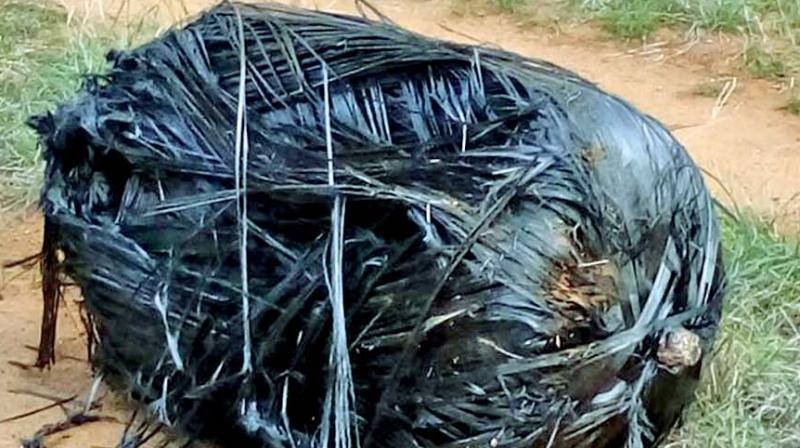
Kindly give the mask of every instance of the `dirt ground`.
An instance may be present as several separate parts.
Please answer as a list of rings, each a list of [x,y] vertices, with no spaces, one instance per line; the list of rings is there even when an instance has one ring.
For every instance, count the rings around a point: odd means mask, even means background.
[[[78,395],[85,397],[92,383],[92,375],[86,360],[85,342],[76,306],[68,299],[60,314],[56,364],[52,369],[44,371],[23,367],[33,363],[38,336],[41,308],[40,280],[37,269],[29,270],[19,268],[0,271],[0,421],[50,405],[55,401]],[[123,430],[127,411],[121,401],[101,389],[103,409],[99,412],[118,418],[118,422],[98,422],[83,427],[76,431],[67,431],[48,440],[47,447],[113,447]],[[40,219],[35,216],[24,220],[4,221],[0,235],[0,263],[21,259],[37,252],[41,242]],[[76,411],[82,407],[82,402],[77,400],[66,405],[65,410],[58,407],[12,422],[0,423],[0,448],[19,447],[19,439],[30,437],[45,424],[58,423],[64,419],[67,411]]]
[[[382,12],[403,26],[421,33],[458,41],[479,42],[547,60],[573,70],[626,99],[668,125],[689,150],[697,163],[725,185],[727,193],[709,177],[712,188],[723,201],[775,218],[784,231],[800,230],[800,119],[778,111],[782,99],[769,82],[739,79],[734,93],[716,116],[711,116],[717,99],[692,94],[699,84],[728,71],[714,42],[701,42],[685,53],[679,46],[655,46],[631,52],[621,44],[598,41],[586,28],[565,29],[559,34],[537,27],[520,28],[511,16],[457,17],[446,2],[434,0],[373,0]],[[56,400],[86,394],[92,382],[76,306],[68,300],[61,313],[56,365],[48,371],[20,367],[34,361],[41,309],[39,278],[35,272],[14,268],[0,272],[0,420],[40,408]],[[106,20],[121,11],[123,18],[148,15],[167,24],[214,3],[206,0],[129,0],[60,0],[77,21],[86,16],[90,20]],[[101,414],[117,419],[86,425],[48,438],[46,446],[56,448],[113,447],[119,439],[129,410],[124,403],[101,387]],[[33,217],[23,220],[0,220],[0,263],[37,253],[40,242],[40,219]],[[30,436],[44,424],[60,422],[66,412],[57,407],[10,422],[0,423],[0,448],[19,446],[20,438]],[[293,1],[297,5],[329,10],[354,11],[352,1]],[[70,409],[79,408],[80,400],[66,405]]]

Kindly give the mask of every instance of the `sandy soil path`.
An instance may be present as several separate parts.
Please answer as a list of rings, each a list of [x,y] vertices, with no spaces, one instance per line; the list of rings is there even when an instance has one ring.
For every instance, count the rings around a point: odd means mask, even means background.
[[[655,62],[653,56],[627,55],[622,45],[589,40],[580,28],[558,36],[541,29],[519,28],[512,18],[499,16],[466,18],[454,16],[445,2],[429,0],[373,0],[381,10],[403,26],[424,34],[460,41],[478,41],[554,62],[579,73],[609,91],[620,95],[668,125],[689,150],[699,165],[724,183],[737,204],[777,218],[777,222],[786,230],[800,229],[800,119],[779,111],[780,99],[768,82],[741,80],[726,106],[715,118],[710,117],[716,100],[691,94],[698,84],[719,74],[701,60],[715,55],[692,53]],[[91,373],[85,360],[85,348],[77,311],[74,305],[62,308],[56,367],[45,372],[19,367],[33,361],[35,353],[29,348],[37,343],[41,302],[37,272],[10,268],[0,275],[0,420],[48,405],[52,399],[87,393],[91,383]],[[138,17],[144,14],[170,24],[187,13],[194,13],[214,2],[204,0],[184,0],[185,10],[178,0],[132,0],[123,5],[120,0],[61,0],[76,17],[87,16],[96,21],[122,11],[125,16]],[[90,424],[49,438],[46,446],[56,448],[113,447],[121,434],[129,410],[122,401],[101,389],[102,407],[99,412],[116,420]],[[40,243],[40,220],[33,218],[0,225],[0,262],[22,258],[36,252]],[[64,419],[64,411],[57,407],[30,417],[0,424],[0,448],[19,446],[20,438],[30,436],[43,425]],[[353,12],[352,1],[294,1],[296,5]],[[712,181],[712,188],[725,199],[722,190]],[[67,406],[74,408],[80,403],[74,402]]]

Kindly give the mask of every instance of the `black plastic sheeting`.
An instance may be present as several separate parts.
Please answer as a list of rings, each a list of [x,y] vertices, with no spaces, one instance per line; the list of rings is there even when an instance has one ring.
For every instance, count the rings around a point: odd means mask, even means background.
[[[273,5],[252,6],[225,4],[135,50],[110,54],[111,72],[88,79],[82,92],[51,115],[34,118],[48,162],[41,204],[64,255],[63,270],[80,285],[96,333],[95,365],[162,421],[197,437],[213,437],[225,446],[306,447],[643,447],[658,444],[691,398],[702,361],[675,369],[664,366],[657,353],[670,335],[686,331],[698,337],[703,355],[709,352],[720,317],[723,278],[716,212],[697,167],[663,126],[570,72],[546,63],[495,50],[442,42],[362,19]]]

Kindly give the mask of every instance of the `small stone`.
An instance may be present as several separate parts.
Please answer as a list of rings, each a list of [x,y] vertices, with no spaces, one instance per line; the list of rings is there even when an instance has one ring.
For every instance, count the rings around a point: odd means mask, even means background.
[[[700,345],[700,338],[693,332],[682,327],[668,331],[662,338],[660,342],[657,354],[658,361],[664,368],[672,373],[676,374],[685,368],[694,366],[698,363],[702,355],[702,349]]]

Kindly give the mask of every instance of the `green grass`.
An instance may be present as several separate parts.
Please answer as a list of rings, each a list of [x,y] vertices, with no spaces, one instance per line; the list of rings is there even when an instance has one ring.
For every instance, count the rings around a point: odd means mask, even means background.
[[[784,55],[766,50],[762,47],[756,44],[748,44],[743,53],[743,64],[745,69],[751,74],[759,78],[770,79],[778,79],[788,77],[790,70],[786,63],[787,57]]]
[[[570,0],[573,4],[590,13],[604,24],[609,31],[622,37],[633,38],[645,37],[665,25],[681,25],[698,30],[733,32],[745,32],[755,35],[766,33],[783,36],[793,41],[799,37],[797,29],[800,24],[800,3],[795,0]]]
[[[701,82],[694,87],[692,91],[695,95],[712,98],[717,98],[722,92],[724,85],[724,83],[719,80],[714,79]]]
[[[125,45],[122,39],[113,39],[101,29],[75,24],[68,25],[67,13],[52,4],[39,0],[0,0],[0,121],[4,126],[0,139],[0,211],[17,210],[36,201],[41,178],[40,156],[34,132],[24,124],[29,116],[51,110],[57,102],[75,93],[84,74],[101,71],[105,66],[105,52],[109,47]]]
[[[743,69],[755,77],[770,79],[786,78],[800,72],[800,50],[797,43],[800,38],[800,1],[796,0],[569,0],[571,4],[583,14],[600,22],[604,28],[613,35],[627,39],[646,39],[662,27],[672,27],[691,31],[695,33],[721,32],[744,36],[744,49],[741,60]]]
[[[789,99],[784,107],[785,111],[793,115],[800,116],[800,92],[798,92],[798,88],[793,88],[789,95],[790,97]]]
[[[696,32],[721,32],[744,36],[743,68],[753,76],[771,79],[786,77],[800,71],[800,51],[797,44],[800,39],[800,1],[794,0],[570,0],[582,13],[598,21],[613,35],[628,39],[645,39],[662,27],[675,27]]]
[[[566,0],[438,0],[448,2],[453,13],[458,16],[482,16],[494,14],[503,14],[512,15],[517,26],[525,27],[530,25],[547,27],[570,21],[574,15],[573,8],[567,6]]]
[[[735,222],[729,219],[724,222],[725,255],[730,282],[723,324],[717,346],[718,353],[705,373],[705,380],[699,391],[697,403],[688,412],[685,425],[675,435],[672,447],[765,448],[791,448],[800,446],[800,378],[800,242],[776,235],[765,223],[754,221]]]
[[[525,4],[525,0],[491,0],[492,5],[503,11],[510,12],[515,12],[517,8]]]
[[[787,80],[800,75],[800,0],[486,0],[501,10],[527,16],[542,23],[542,7],[550,12],[544,16],[554,17],[559,23],[566,17],[579,20],[592,19],[613,36],[628,40],[645,40],[652,37],[655,32],[666,27],[687,31],[696,34],[721,32],[742,38],[741,70],[754,77],[772,80]],[[461,4],[474,3],[478,0],[455,0]],[[795,109],[796,105],[790,103],[785,110]],[[553,13],[554,5],[559,12]]]
[[[559,4],[562,10],[568,10],[580,17],[587,17],[598,21],[608,31],[614,35],[630,39],[646,38],[663,26],[676,26],[695,31],[741,33],[751,36],[766,37],[779,37],[789,43],[796,44],[800,38],[800,3],[796,0],[486,0],[491,4],[510,10],[524,9],[534,11],[544,5]],[[470,2],[475,0],[461,0],[461,2]]]

